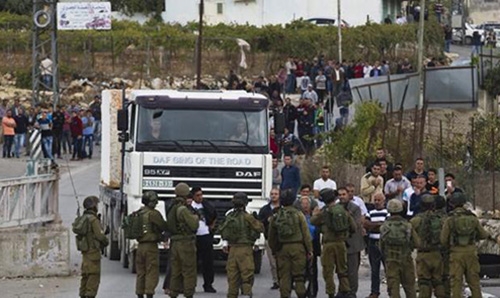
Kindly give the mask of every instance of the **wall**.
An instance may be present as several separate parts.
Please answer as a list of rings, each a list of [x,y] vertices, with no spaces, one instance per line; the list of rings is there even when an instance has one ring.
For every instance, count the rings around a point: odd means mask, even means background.
[[[470,0],[470,17],[474,22],[476,24],[480,24],[486,22],[496,21],[497,23],[500,18],[500,2],[497,1],[474,0]]]
[[[302,18],[306,19],[315,17],[332,18],[337,18],[337,1],[311,0],[251,0],[244,2],[235,2],[235,0],[205,0],[205,13],[207,22],[212,24],[220,22],[244,24],[248,23],[253,25],[260,26],[268,24],[285,24],[295,19]],[[367,14],[373,22],[379,22],[383,21],[381,0],[373,0],[369,1],[363,0],[343,0],[342,5],[343,19],[352,25],[361,25],[366,23]],[[168,22],[177,22],[183,24],[192,21],[196,21],[198,16],[198,6],[199,0],[188,0],[184,1],[170,0],[165,0],[166,11],[164,15],[164,20]],[[223,3],[223,15],[217,15],[216,3]]]
[[[69,233],[68,229],[58,225],[50,225],[45,227],[31,228],[22,228],[2,229],[0,233],[0,277],[36,277],[59,276],[70,275],[70,270]]]

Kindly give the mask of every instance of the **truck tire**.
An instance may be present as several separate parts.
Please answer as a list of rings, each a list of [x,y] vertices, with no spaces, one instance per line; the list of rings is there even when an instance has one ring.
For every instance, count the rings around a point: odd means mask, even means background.
[[[128,266],[132,274],[135,274],[136,272],[136,267],[135,263],[136,255],[136,250],[129,252],[128,257]]]
[[[263,254],[261,250],[256,250],[258,251],[254,251],[254,267],[255,265],[254,273],[256,274],[260,274],[262,265],[262,262]]]

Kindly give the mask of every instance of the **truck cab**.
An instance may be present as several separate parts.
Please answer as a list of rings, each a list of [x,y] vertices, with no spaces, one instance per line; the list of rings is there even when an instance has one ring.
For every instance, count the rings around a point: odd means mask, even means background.
[[[267,203],[266,197],[272,187],[271,160],[269,149],[268,100],[264,96],[240,91],[187,91],[165,90],[133,90],[128,95],[120,116],[115,120],[120,124],[114,129],[104,121],[113,119],[111,104],[117,99],[110,90],[103,93],[103,154],[101,196],[103,203],[103,220],[111,230],[110,237],[111,242],[109,255],[117,259],[119,255],[124,265],[134,264],[134,252],[137,246],[135,241],[125,240],[119,225],[123,217],[133,212],[141,207],[141,196],[146,191],[152,190],[158,193],[160,201],[156,208],[165,216],[166,210],[175,196],[174,191],[175,186],[182,181],[191,187],[196,186],[203,188],[204,200],[210,201],[217,211],[218,216],[216,227],[224,220],[226,212],[232,208],[232,196],[238,192],[245,192],[249,196],[248,213],[256,212]],[[119,126],[121,131],[122,166],[113,167],[121,170],[120,189],[111,187],[105,182],[105,178],[111,176],[113,155],[118,144],[104,140],[105,131],[109,129],[109,138],[117,138]],[[265,241],[262,234],[255,244],[255,252],[256,272],[260,270]],[[227,257],[222,251],[223,243],[221,237],[215,233],[214,240],[215,259],[223,260]],[[159,247],[164,250],[168,248],[163,242]]]

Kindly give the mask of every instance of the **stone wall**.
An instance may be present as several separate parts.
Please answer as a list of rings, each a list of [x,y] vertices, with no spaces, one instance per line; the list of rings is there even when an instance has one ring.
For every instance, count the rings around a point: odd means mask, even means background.
[[[498,21],[500,18],[500,2],[496,1],[478,0],[470,0],[470,17],[474,22],[476,24],[480,24],[485,22]]]
[[[19,228],[4,229],[0,230],[0,277],[33,277],[64,276],[70,274],[70,265],[69,230],[61,225],[50,225],[45,227],[27,228],[23,227]]]

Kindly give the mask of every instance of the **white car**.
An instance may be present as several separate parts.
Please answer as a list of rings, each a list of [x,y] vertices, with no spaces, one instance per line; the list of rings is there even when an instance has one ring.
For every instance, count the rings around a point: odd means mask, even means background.
[[[473,40],[473,34],[476,30],[481,36],[481,42],[483,42],[483,44],[485,40],[484,33],[484,29],[480,28],[477,27],[479,26],[473,26],[472,24],[466,23],[465,24],[465,37],[463,41],[465,45],[471,45]]]

